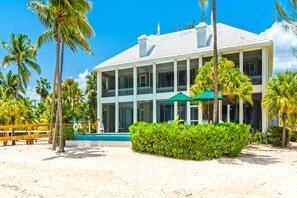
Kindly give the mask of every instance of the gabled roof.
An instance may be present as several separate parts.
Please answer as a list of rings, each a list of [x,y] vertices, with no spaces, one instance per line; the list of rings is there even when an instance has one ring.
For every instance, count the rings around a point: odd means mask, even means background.
[[[148,56],[142,57],[139,56],[139,46],[138,44],[107,60],[96,66],[95,69],[102,69],[107,67],[127,64],[140,62],[144,61],[151,60],[186,54],[204,52],[212,50],[213,42],[213,38],[212,36],[208,46],[200,48],[197,48],[197,35],[195,29],[191,29],[165,34],[159,36],[157,35],[152,35],[148,36],[149,42],[155,46]],[[232,27],[224,24],[219,23],[217,24],[218,36],[218,49],[232,48],[232,47],[249,45],[252,44],[261,44],[270,42],[272,41],[268,39],[256,34]],[[207,27],[212,31],[212,24]]]

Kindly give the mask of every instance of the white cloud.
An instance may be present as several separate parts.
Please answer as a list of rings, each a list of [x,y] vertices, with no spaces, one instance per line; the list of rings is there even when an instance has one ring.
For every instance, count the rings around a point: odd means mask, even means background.
[[[31,88],[33,87],[28,86],[26,90],[26,96],[30,98],[32,100],[36,100],[34,101],[39,102],[40,101],[40,97],[35,91],[35,87]]]
[[[79,74],[78,78],[75,79],[75,80],[79,85],[79,87],[84,93],[86,89],[86,77],[89,73],[90,75],[90,73],[87,68],[84,72]]]
[[[297,47],[297,35],[296,35],[291,31],[285,31],[281,23],[275,22],[272,26],[272,27],[268,29],[261,33],[261,35],[274,41],[274,66],[273,73],[275,74],[279,72],[283,72],[287,70],[287,69],[292,70],[297,70],[297,58],[293,56],[291,46],[296,47]]]

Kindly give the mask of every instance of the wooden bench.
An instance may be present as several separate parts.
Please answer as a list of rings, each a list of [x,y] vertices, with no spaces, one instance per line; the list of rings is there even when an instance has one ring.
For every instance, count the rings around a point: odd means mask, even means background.
[[[5,147],[7,145],[8,141],[19,140],[26,140],[26,143],[29,144],[33,144],[35,139],[38,138],[47,138],[48,136],[48,134],[31,134],[33,135],[28,135],[16,136],[0,137],[0,141],[2,141]]]

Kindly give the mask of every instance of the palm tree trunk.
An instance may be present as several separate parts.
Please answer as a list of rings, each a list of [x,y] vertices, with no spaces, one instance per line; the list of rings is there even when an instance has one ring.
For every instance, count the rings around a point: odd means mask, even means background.
[[[15,120],[16,120],[13,116],[11,120],[12,125],[15,125]],[[13,127],[11,136],[14,136],[15,134],[15,127],[14,129]],[[12,140],[12,145],[15,145],[15,140]]]
[[[214,42],[213,48],[214,52],[214,102],[213,119],[213,123],[216,124],[218,120],[217,118],[218,114],[218,60],[217,43],[217,32],[216,15],[216,0],[213,0],[212,4],[213,20],[213,24]]]
[[[65,144],[64,146],[63,129],[62,111],[61,88],[62,78],[63,65],[64,51],[64,43],[62,40],[62,46],[61,55],[60,64],[58,80],[58,105],[59,113],[60,131],[60,141],[59,148],[58,152],[62,152],[66,151],[64,149]]]
[[[283,112],[283,117],[282,115],[283,122],[282,137],[281,146],[283,149],[286,145],[286,118],[287,120],[286,116],[286,112]]]
[[[58,121],[59,117],[58,118],[58,113],[56,113],[56,116],[55,127],[53,139],[52,146],[52,150],[56,150],[57,138],[58,125]],[[58,108],[57,111],[55,112],[58,112]]]
[[[16,94],[16,99],[15,97],[16,101],[18,101],[18,94],[20,82],[20,71],[19,67],[20,69],[20,64],[18,64],[18,76],[17,81]]]
[[[54,137],[52,137],[53,121],[54,114],[55,104],[55,99],[56,95],[55,97],[56,86],[57,80],[58,66],[58,62],[56,62],[55,70],[54,73],[53,88],[52,101],[51,108],[50,123],[50,132],[48,142],[50,145],[52,142],[52,138]],[[56,133],[56,130],[55,131]]]
[[[60,29],[60,23],[58,23],[58,31],[56,39],[56,64],[57,74],[56,78],[57,76],[58,88],[58,93],[59,91],[59,71],[60,55],[60,46],[61,42]],[[55,150],[56,143],[55,140],[54,140],[54,142],[52,146],[52,150]],[[55,130],[54,139],[57,139],[56,138],[57,134],[57,130],[56,130]],[[59,92],[58,94],[58,99],[59,101]],[[55,127],[55,129],[56,129],[57,128],[57,124]],[[58,115],[58,112],[56,112],[56,115]],[[57,123],[57,118],[56,120],[56,125]],[[58,106],[59,106],[59,102],[58,101]],[[56,80],[55,78],[54,81]],[[57,108],[59,109],[59,107]],[[55,72],[56,74],[56,71]],[[55,90],[54,91],[55,93]]]

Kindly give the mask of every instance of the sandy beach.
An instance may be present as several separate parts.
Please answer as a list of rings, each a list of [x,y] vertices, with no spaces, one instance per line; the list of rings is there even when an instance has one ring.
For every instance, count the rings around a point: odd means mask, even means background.
[[[16,146],[0,146],[0,187],[1,197],[130,197],[262,197],[297,197],[297,145],[290,149],[278,149],[262,146],[250,146],[242,152],[242,156],[235,158],[224,158],[208,161],[187,161],[136,153],[129,148],[107,147],[68,147],[65,154],[58,155],[50,150],[50,146],[43,141],[32,145],[28,145],[18,142]]]

